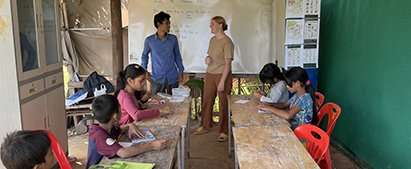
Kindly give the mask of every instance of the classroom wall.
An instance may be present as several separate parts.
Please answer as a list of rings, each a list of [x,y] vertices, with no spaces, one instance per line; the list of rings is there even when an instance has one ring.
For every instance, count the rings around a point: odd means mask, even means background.
[[[318,78],[318,90],[325,95],[325,102],[335,102],[341,106],[342,112],[332,133],[336,137],[346,145],[359,157],[374,168],[409,168],[411,156],[411,130],[409,125],[411,120],[411,106],[410,102],[411,91],[409,87],[411,83],[411,49],[410,45],[411,31],[410,11],[411,1],[355,0],[322,0],[320,47]]]
[[[0,131],[0,144],[2,143],[7,133],[17,130],[21,130],[20,105],[19,107],[18,87],[16,65],[13,36],[11,12],[10,1],[0,0],[0,59],[1,57],[0,66]],[[0,169],[5,168],[0,160]]]

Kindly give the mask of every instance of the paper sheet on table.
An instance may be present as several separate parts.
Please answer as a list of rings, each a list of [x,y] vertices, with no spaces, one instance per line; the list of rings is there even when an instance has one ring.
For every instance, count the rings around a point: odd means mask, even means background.
[[[259,110],[258,109],[258,113],[273,113],[271,111]]]
[[[248,102],[250,100],[239,100],[234,103],[236,103],[243,104]]]
[[[122,147],[126,148],[127,147],[131,147],[133,143],[131,142],[118,142]]]

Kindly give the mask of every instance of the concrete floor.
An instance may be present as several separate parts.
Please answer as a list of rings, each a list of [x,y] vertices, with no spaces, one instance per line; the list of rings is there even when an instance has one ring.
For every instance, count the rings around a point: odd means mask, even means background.
[[[192,134],[200,125],[198,121],[192,120],[190,124],[191,128],[190,139],[190,157],[185,156],[185,169],[217,169],[215,168],[223,169],[234,169],[234,158],[229,158],[227,150],[228,146],[228,142],[218,142],[217,139],[219,136],[218,127],[213,127],[210,132],[202,135],[196,135]],[[86,162],[87,158],[88,138],[88,133],[80,135],[71,136],[70,135],[68,139],[69,143],[69,155],[76,157],[76,161],[71,162],[73,169],[84,169]],[[330,145],[330,154],[333,168],[340,169],[344,169],[348,168],[353,169],[358,169],[360,168],[355,162],[351,160],[340,151],[334,147],[335,146]]]

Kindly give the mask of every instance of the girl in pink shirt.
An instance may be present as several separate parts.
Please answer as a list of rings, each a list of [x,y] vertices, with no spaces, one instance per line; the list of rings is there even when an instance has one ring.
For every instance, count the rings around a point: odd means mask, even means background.
[[[131,64],[126,67],[124,71],[119,72],[117,82],[117,87],[115,93],[119,102],[121,106],[121,110],[122,114],[121,118],[119,121],[119,126],[126,124],[131,123],[136,120],[140,120],[149,118],[157,116],[161,114],[166,114],[173,113],[173,109],[167,106],[157,109],[144,110],[144,108],[147,108],[148,106],[161,105],[161,102],[154,100],[148,102],[142,105],[140,105],[134,95],[134,92],[143,90],[145,84],[146,76],[146,72],[143,67],[137,64]]]

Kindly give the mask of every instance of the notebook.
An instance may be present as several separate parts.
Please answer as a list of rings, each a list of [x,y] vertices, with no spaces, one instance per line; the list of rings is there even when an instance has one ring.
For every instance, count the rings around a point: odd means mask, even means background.
[[[149,141],[155,140],[156,139],[151,132],[147,129],[142,129],[140,130],[146,134],[146,136],[141,138],[139,138],[136,134],[132,133],[134,134],[131,134],[131,138],[130,138],[133,144]]]

